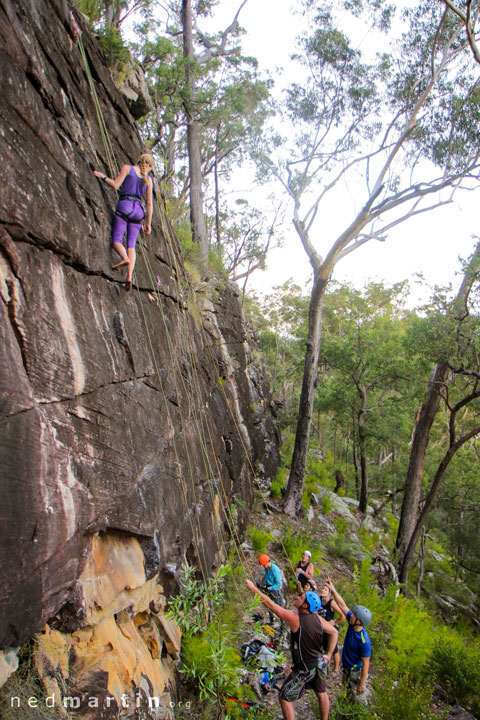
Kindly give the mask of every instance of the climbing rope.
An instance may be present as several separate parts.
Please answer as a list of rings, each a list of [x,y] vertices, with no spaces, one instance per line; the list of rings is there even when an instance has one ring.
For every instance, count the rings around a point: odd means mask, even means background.
[[[189,352],[190,363],[188,369],[190,383],[186,383],[172,342],[160,299],[159,293],[145,247],[142,255],[157,305],[160,309],[169,351],[172,359],[177,366],[178,373],[174,373],[176,391],[179,398],[177,375],[181,380],[184,391],[193,401],[191,406],[192,416],[199,439],[205,472],[208,482],[212,504],[218,495],[208,447],[214,448],[213,435],[206,413],[197,409],[205,407],[205,401],[202,397],[198,377],[194,352],[186,324],[187,304],[180,283],[181,276],[176,253],[171,240],[173,230],[168,226],[165,230],[163,208],[160,208],[160,216],[170,263],[175,275],[175,281],[179,298],[180,316],[182,320],[182,342]],[[81,36],[81,32],[71,11],[72,24],[85,69],[93,100],[111,177],[118,175],[118,168],[88,60]],[[212,452],[213,459],[221,492],[219,499],[223,512],[240,563],[250,575],[247,562],[236,527],[235,519],[231,510],[230,499],[223,484],[221,468],[216,453]],[[222,382],[223,378],[218,373],[217,384],[221,390],[244,453],[267,510],[271,514],[266,497],[260,484],[248,449],[246,445],[234,411]],[[140,307],[152,358],[170,423],[171,419],[168,401],[165,395],[152,341],[138,285],[135,281],[138,303]],[[200,524],[197,516],[197,528],[194,528],[189,508],[187,487],[183,475],[180,471],[180,478],[184,500],[193,536],[197,543],[197,547],[203,550],[203,563],[202,572],[206,572],[207,566],[205,551],[200,535]],[[186,455],[195,507],[198,505],[195,490],[194,472],[187,443],[185,445]],[[199,324],[204,345],[211,359],[213,367],[217,367],[202,323]],[[214,526],[219,535],[217,541],[228,557],[228,552],[221,532]],[[180,469],[179,453],[174,439],[172,443],[177,463]],[[183,435],[186,441],[187,436],[182,412],[180,415]],[[286,559],[294,570],[282,541],[280,537]],[[202,429],[203,424],[206,428],[206,436]]]

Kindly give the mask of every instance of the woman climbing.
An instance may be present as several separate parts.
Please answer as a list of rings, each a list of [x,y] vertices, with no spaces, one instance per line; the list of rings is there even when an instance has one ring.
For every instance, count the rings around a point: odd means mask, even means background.
[[[112,229],[112,246],[121,257],[121,261],[113,265],[112,269],[116,270],[127,265],[126,291],[132,290],[132,275],[136,260],[136,242],[144,220],[144,231],[146,235],[150,234],[153,205],[152,181],[148,174],[154,165],[152,156],[148,154],[141,154],[136,165],[123,165],[119,174],[114,180],[98,170],[93,173],[116,191],[120,188],[120,196],[115,212]],[[146,192],[146,217],[141,201]],[[127,250],[123,247],[123,238],[126,230]]]

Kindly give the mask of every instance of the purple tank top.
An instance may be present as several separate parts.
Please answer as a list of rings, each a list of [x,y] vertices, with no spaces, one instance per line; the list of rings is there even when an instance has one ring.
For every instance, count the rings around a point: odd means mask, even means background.
[[[120,190],[120,197],[127,195],[138,196],[136,197],[142,198],[148,186],[148,185],[144,183],[143,179],[138,177],[132,165],[128,174],[122,184]]]

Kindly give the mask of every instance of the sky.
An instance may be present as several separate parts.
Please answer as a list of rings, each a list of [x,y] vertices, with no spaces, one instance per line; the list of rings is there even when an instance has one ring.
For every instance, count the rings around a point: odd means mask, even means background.
[[[480,195],[479,191],[458,191],[452,203],[408,221],[393,229],[385,242],[371,241],[341,261],[334,270],[333,279],[340,282],[348,282],[360,288],[372,281],[384,281],[389,285],[409,278],[412,282],[411,306],[427,301],[432,285],[452,285],[455,291],[459,283],[460,258],[467,258],[474,248]],[[295,0],[248,0],[240,15],[240,24],[247,31],[241,40],[244,53],[258,58],[260,73],[268,72],[275,82],[274,92],[278,100],[289,83],[300,80],[298,68],[290,60],[291,54],[297,50],[296,39],[305,26],[303,17],[294,12]],[[287,205],[282,233],[284,239],[282,248],[269,252],[266,271],[256,271],[249,280],[248,289],[266,295],[276,286],[281,285],[291,278],[303,288],[311,281],[311,266],[291,222],[292,210],[291,205]],[[344,186],[344,200],[339,199],[336,211],[323,223],[321,214],[316,225],[315,245],[321,253],[326,251],[336,238],[338,231],[344,228],[348,208],[352,214],[358,207],[362,198],[356,188]],[[366,25],[348,26],[351,18],[345,13],[344,31],[355,39],[358,48],[372,57],[384,40],[381,35]],[[202,29],[212,32],[223,30],[230,25],[242,0],[220,0],[212,18],[199,20]],[[231,190],[243,197],[258,197],[262,191],[251,187],[251,175],[236,172],[234,176],[237,187]],[[415,0],[398,0],[397,6],[411,5]],[[420,272],[425,279],[421,282],[414,282],[414,278]],[[278,199],[282,195],[278,185],[274,190]]]
[[[360,288],[371,280],[395,283],[412,277],[421,272],[425,279],[422,284],[414,283],[412,287],[412,304],[426,300],[429,294],[429,286],[453,284],[454,290],[461,281],[457,274],[460,269],[459,257],[465,258],[473,251],[477,229],[480,199],[479,191],[459,191],[452,203],[404,223],[391,231],[386,242],[371,241],[341,261],[335,270],[333,278],[341,282],[349,282]],[[270,71],[275,80],[278,92],[290,82],[301,79],[292,74],[290,55],[296,48],[296,38],[303,28],[303,20],[293,12],[290,0],[248,0],[240,15],[240,23],[247,33],[242,39],[244,52],[258,58],[260,70]],[[272,252],[267,261],[267,271],[254,273],[249,284],[250,288],[266,294],[276,285],[281,285],[290,278],[303,287],[311,277],[311,267],[297,235],[289,219],[292,212],[286,211],[285,240],[283,248]],[[221,0],[214,19],[216,29],[225,28],[232,21],[240,0]],[[368,28],[356,28],[358,47],[364,51],[377,46],[379,37]],[[318,248],[327,248],[335,238],[335,227],[322,225],[320,217],[317,234],[325,238]],[[351,196],[354,190],[345,188],[346,196]]]

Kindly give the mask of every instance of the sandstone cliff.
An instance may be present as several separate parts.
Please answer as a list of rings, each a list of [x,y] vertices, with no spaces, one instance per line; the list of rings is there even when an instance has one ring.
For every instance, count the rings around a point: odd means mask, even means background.
[[[177,242],[160,199],[154,212],[153,233],[138,258],[135,291],[125,292],[121,276],[110,269],[113,258],[108,242],[115,194],[92,175],[92,168],[108,166],[87,78],[69,18],[70,4],[61,0],[0,0],[1,105],[0,268],[1,499],[0,506],[0,649],[16,647],[42,629],[49,671],[76,672],[77,687],[87,686],[86,667],[105,678],[102,686],[115,694],[148,678],[150,690],[166,687],[170,664],[162,659],[175,654],[179,640],[163,616],[164,596],[175,587],[175,571],[185,558],[211,572],[220,562],[221,543],[231,521],[224,513],[225,503],[251,499],[253,467],[268,478],[276,472],[277,444],[265,383],[255,364],[234,286],[219,285],[213,293],[188,291]],[[83,40],[118,164],[134,161],[142,147],[138,132],[123,98],[114,85],[93,40],[83,26]],[[144,645],[122,664],[124,675],[113,670],[112,657],[128,656],[128,643],[138,636]],[[94,653],[109,644],[109,663]],[[75,668],[67,667],[75,647]]]

